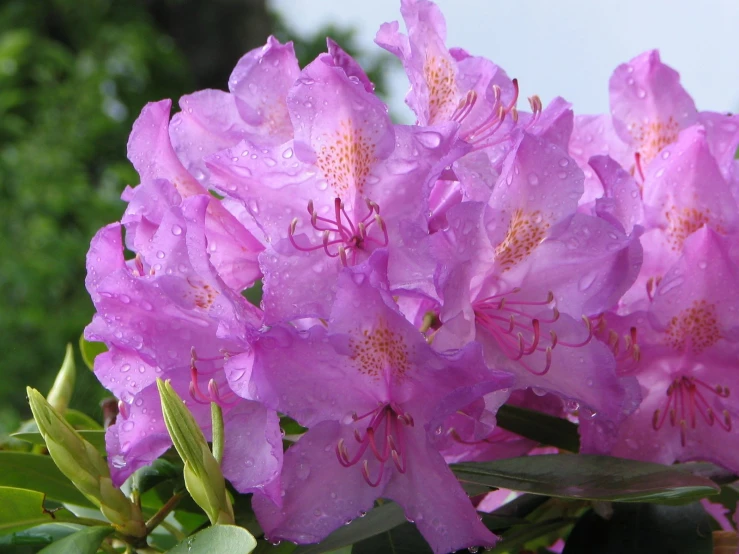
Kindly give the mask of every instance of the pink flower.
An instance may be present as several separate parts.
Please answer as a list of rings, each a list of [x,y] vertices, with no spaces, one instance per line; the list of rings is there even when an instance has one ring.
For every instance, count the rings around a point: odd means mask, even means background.
[[[585,192],[580,204],[588,205],[603,193],[601,185],[586,165],[590,157],[596,155],[609,155],[641,181],[652,162],[664,148],[677,140],[682,130],[697,124],[703,125],[707,132],[708,143],[724,177],[735,182],[737,175],[733,158],[739,143],[739,117],[711,112],[698,112],[692,99],[680,84],[678,72],[661,62],[658,51],[652,50],[642,54],[616,68],[610,80],[610,114],[595,116],[577,116],[569,150],[586,172]]]
[[[210,89],[196,92],[181,98],[180,103],[181,112],[173,117],[169,130],[175,150],[183,165],[206,186],[210,186],[209,171],[204,161],[207,156],[235,145],[245,139],[254,140],[266,146],[280,144],[291,139],[293,130],[286,103],[286,95],[301,71],[291,42],[283,45],[273,37],[269,37],[266,44],[247,53],[238,62],[229,79],[228,86],[229,92]]]
[[[665,274],[656,290],[648,312],[637,312],[623,319],[606,316],[606,323],[613,329],[611,345],[617,348],[626,329],[632,328],[630,335],[638,338],[638,350],[633,350],[633,340],[626,340],[627,348],[638,356],[620,356],[620,371],[636,375],[644,398],[638,409],[621,424],[613,444],[600,441],[591,428],[583,428],[583,451],[607,451],[616,456],[666,463],[694,460],[711,460],[733,471],[738,471],[736,449],[739,445],[739,435],[736,425],[739,409],[733,393],[739,385],[734,370],[739,349],[739,268],[729,252],[731,242],[705,226],[686,238],[680,258]]]
[[[141,177],[141,184],[135,188],[126,190],[122,197],[130,203],[122,220],[128,229],[127,246],[136,251],[146,246],[161,224],[161,219],[170,207],[178,205],[185,199],[192,196],[208,194],[206,188],[185,169],[173,151],[168,132],[170,101],[166,100],[146,105],[134,125],[128,144],[128,156]],[[209,258],[223,280],[234,289],[242,290],[251,286],[261,275],[256,256],[265,248],[241,222],[220,202],[210,202],[205,217],[205,232],[208,244]]]
[[[455,150],[450,146],[457,124],[433,128],[397,126],[391,123],[385,106],[355,74],[347,75],[344,68],[350,64],[343,57],[339,66],[331,55],[323,54],[306,68],[288,94],[288,108],[295,127],[295,139],[270,149],[245,141],[208,159],[213,181],[219,189],[243,203],[262,231],[269,248],[259,259],[264,273],[264,308],[268,324],[303,317],[328,317],[340,268],[362,262],[377,248],[389,249],[391,277],[402,286],[412,278],[404,274],[405,239],[416,231],[425,232],[427,187],[450,161]]]
[[[377,497],[389,498],[403,505],[407,518],[414,521],[435,552],[444,553],[462,548],[493,545],[496,537],[482,525],[473,506],[435,446],[437,425],[448,415],[486,393],[511,385],[507,375],[486,370],[478,345],[471,344],[457,351],[441,354],[434,352],[419,333],[398,311],[388,292],[383,268],[386,258],[378,251],[367,264],[341,271],[336,299],[326,329],[321,324],[301,333],[290,327],[276,327],[267,333],[252,365],[251,397],[276,407],[310,429],[287,451],[282,478],[282,508],[260,494],[254,497],[254,509],[269,540],[285,539],[301,543],[318,542],[333,530],[370,510]]]
[[[603,219],[575,213],[582,186],[582,173],[564,151],[538,137],[522,134],[503,165],[503,172],[488,203],[464,202],[448,211],[448,228],[433,236],[434,250],[440,261],[439,284],[442,301],[439,313],[441,324],[432,341],[441,350],[479,341],[483,346],[488,366],[508,370],[518,377],[516,388],[532,387],[538,391],[550,392],[568,400],[572,410],[578,406],[604,420],[615,420],[632,409],[636,399],[626,383],[616,375],[614,358],[606,346],[593,339],[593,328],[590,318],[613,305],[634,280],[640,264],[641,251],[637,242]]]
[[[105,342],[109,350],[95,358],[95,374],[106,387],[120,399],[118,420],[107,430],[106,439],[113,480],[120,484],[137,469],[148,464],[165,452],[172,445],[162,417],[155,378],[170,379],[174,388],[186,402],[206,434],[210,433],[210,402],[217,402],[223,406],[226,440],[223,464],[224,475],[243,493],[277,486],[282,459],[282,445],[277,414],[257,402],[242,400],[230,391],[223,367],[229,356],[247,350],[261,320],[260,312],[226,285],[209,261],[206,246],[206,224],[208,205],[218,201],[209,195],[196,195],[186,199],[162,213],[159,225],[134,259],[126,263],[124,259],[120,224],[112,224],[100,230],[91,243],[86,284],[98,312],[84,332],[86,339]]]

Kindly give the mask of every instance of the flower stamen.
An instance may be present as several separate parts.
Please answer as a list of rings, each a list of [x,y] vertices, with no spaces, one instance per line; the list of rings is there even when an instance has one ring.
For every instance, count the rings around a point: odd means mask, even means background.
[[[312,228],[321,234],[321,243],[307,246],[296,242],[295,234],[299,219],[295,218],[290,222],[288,230],[288,238],[295,249],[306,252],[323,249],[326,255],[332,258],[339,258],[343,266],[354,265],[357,261],[358,251],[364,249],[365,244],[373,243],[383,247],[389,243],[389,239],[386,226],[379,214],[381,209],[374,201],[364,199],[369,211],[361,220],[352,219],[341,199],[337,197],[334,201],[333,220],[319,215],[315,209],[312,200],[308,202],[307,208]],[[371,234],[373,227],[378,227],[380,234],[379,238]]]
[[[721,418],[717,417],[706,396],[709,393],[720,399],[728,398],[730,394],[729,388],[722,385],[712,386],[698,378],[683,375],[673,380],[666,390],[667,400],[665,407],[656,409],[653,414],[652,425],[655,431],[660,431],[668,417],[672,427],[679,426],[682,446],[686,447],[688,426],[692,429],[696,429],[699,415],[708,426],[716,424],[728,433],[732,428],[732,421],[728,410],[723,409]]]
[[[373,487],[377,487],[380,483],[384,474],[385,464],[391,457],[397,470],[404,474],[407,469],[407,460],[405,454],[405,446],[403,426],[413,426],[413,418],[395,406],[384,404],[361,416],[352,413],[352,419],[356,422],[372,417],[363,434],[355,428],[354,437],[359,444],[359,448],[353,457],[350,457],[344,438],[340,439],[336,447],[336,454],[340,464],[344,467],[350,467],[361,462],[361,472],[366,482]],[[373,479],[370,474],[369,459],[365,455],[369,450],[380,465],[379,474]]]

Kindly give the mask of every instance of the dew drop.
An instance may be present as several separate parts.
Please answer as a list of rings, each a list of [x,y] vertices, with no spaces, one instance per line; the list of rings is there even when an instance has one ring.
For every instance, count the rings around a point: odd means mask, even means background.
[[[172,226],[171,230],[172,234],[176,236],[180,236],[182,234],[183,230],[181,226],[176,224]]]
[[[291,148],[287,148],[282,154],[282,156],[283,158],[288,159],[292,158],[293,154],[293,149]]]
[[[431,130],[426,132],[421,132],[416,135],[416,137],[421,144],[429,149],[433,149],[438,147],[441,143],[442,138],[440,134]]]

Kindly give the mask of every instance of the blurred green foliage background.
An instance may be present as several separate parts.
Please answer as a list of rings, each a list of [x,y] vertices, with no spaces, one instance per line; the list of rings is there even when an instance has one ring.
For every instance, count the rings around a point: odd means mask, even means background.
[[[119,218],[125,206],[119,197],[126,184],[138,184],[137,175],[125,157],[127,137],[134,120],[145,103],[167,97],[175,99],[198,88],[225,88],[230,70],[246,51],[259,45],[273,32],[282,40],[295,39],[276,14],[270,13],[263,0],[5,0],[0,6],[0,291],[0,435],[15,428],[19,419],[29,415],[23,392],[26,384],[46,391],[63,358],[66,342],[76,343],[94,311],[84,286],[85,256],[90,239],[98,228]],[[351,30],[332,27],[296,41],[296,49],[303,64],[325,49],[325,36],[330,36],[361,58],[380,91],[384,89],[381,68],[389,59],[381,54],[371,58],[355,51]],[[105,393],[90,374],[80,373],[73,406],[93,414]]]

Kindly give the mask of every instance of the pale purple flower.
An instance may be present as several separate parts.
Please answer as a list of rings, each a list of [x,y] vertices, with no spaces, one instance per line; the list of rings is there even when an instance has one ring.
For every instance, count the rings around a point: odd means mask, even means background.
[[[130,203],[122,219],[128,230],[127,245],[134,252],[148,245],[152,236],[160,226],[163,215],[170,207],[179,205],[183,199],[196,195],[204,195],[209,193],[183,166],[173,151],[168,132],[170,100],[147,104],[134,124],[128,144],[128,156],[141,177],[141,184],[133,189],[126,189],[122,197]],[[220,201],[208,203],[205,218],[205,232],[208,244],[208,255],[219,275],[230,287],[240,290],[250,287],[261,275],[256,256],[265,248],[244,225]]]
[[[104,342],[109,349],[95,358],[95,373],[101,383],[120,399],[118,421],[107,430],[106,440],[113,479],[118,485],[137,469],[148,464],[165,452],[172,445],[162,417],[156,378],[170,379],[174,388],[185,401],[208,437],[210,433],[210,402],[216,402],[223,406],[226,437],[223,466],[224,474],[239,491],[248,492],[277,486],[282,459],[282,446],[277,414],[256,402],[242,400],[230,391],[223,367],[229,356],[248,350],[261,322],[261,312],[225,284],[209,261],[205,228],[209,203],[218,203],[214,197],[197,195],[189,197],[161,214],[160,224],[133,260],[125,261],[120,224],[112,224],[102,229],[93,239],[88,256],[88,274],[86,283],[97,312],[84,334],[88,340]]]
[[[310,429],[286,453],[282,479],[283,495],[281,508],[260,494],[254,497],[254,509],[269,540],[289,540],[301,543],[318,542],[336,528],[369,511],[379,496],[400,502],[409,520],[414,521],[435,552],[443,553],[466,547],[492,546],[496,538],[480,521],[474,508],[433,442],[442,435],[436,429],[446,416],[483,395],[510,385],[510,377],[485,369],[478,344],[471,344],[457,351],[440,354],[431,349],[420,333],[401,315],[387,291],[383,252],[376,252],[366,264],[340,272],[337,296],[326,328],[321,324],[301,333],[290,327],[275,327],[265,335],[251,366],[249,396],[274,406]]]
[[[610,343],[616,351],[621,344],[624,355],[619,357],[620,372],[636,375],[643,394],[642,404],[618,427],[616,436],[604,437],[601,429],[581,425],[584,452],[608,452],[616,456],[670,464],[676,461],[710,460],[734,471],[739,470],[736,453],[739,446],[739,431],[736,425],[739,409],[735,394],[738,384],[735,369],[739,348],[739,267],[728,251],[732,242],[705,226],[686,238],[679,260],[667,271],[656,289],[648,312],[637,312],[625,318],[605,315],[605,325],[612,330]],[[637,340],[622,340],[629,335]]]

